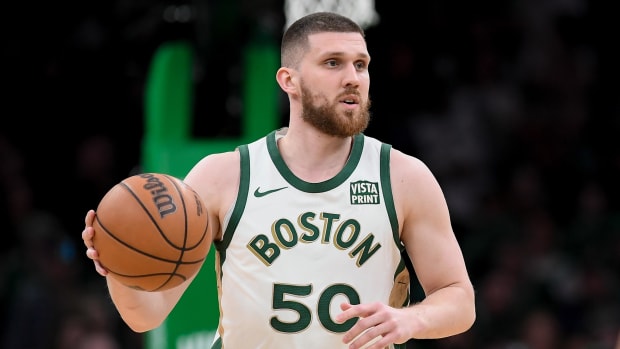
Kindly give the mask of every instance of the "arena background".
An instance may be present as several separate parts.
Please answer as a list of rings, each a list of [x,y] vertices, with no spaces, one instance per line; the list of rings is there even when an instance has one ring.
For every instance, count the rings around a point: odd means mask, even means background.
[[[620,209],[618,180],[620,172],[620,101],[616,20],[609,2],[580,0],[476,1],[465,2],[444,0],[403,3],[376,1],[380,22],[366,30],[371,58],[373,117],[367,133],[425,161],[438,177],[448,199],[456,234],[461,243],[477,293],[478,320],[466,334],[442,340],[411,341],[410,348],[449,348],[616,349],[620,326]],[[109,345],[101,348],[142,348],[144,337],[127,330],[106,295],[105,285],[85,256],[80,237],[85,211],[94,207],[109,187],[141,168],[145,83],[153,54],[162,43],[184,39],[195,44],[193,137],[215,139],[239,135],[243,103],[243,47],[256,40],[278,40],[284,21],[281,1],[193,1],[121,0],[117,1],[11,2],[3,5],[2,38],[3,109],[0,130],[0,255],[1,347],[8,349],[93,349],[95,341]],[[186,5],[192,9],[190,18],[166,15]],[[286,122],[286,100],[279,101],[282,125]]]

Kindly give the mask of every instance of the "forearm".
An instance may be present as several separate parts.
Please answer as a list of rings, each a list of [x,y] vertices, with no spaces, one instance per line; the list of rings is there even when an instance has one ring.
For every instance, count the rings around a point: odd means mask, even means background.
[[[429,339],[442,338],[458,334],[467,331],[473,324],[475,320],[475,300],[473,288],[469,285],[453,285],[436,291],[430,294],[421,302],[413,305],[406,309],[413,319],[412,323],[414,324],[412,338],[421,339]]]
[[[148,292],[135,290],[120,283],[111,277],[107,277],[108,291],[117,310],[124,321],[134,332],[145,332],[154,329],[160,325],[168,315],[174,306],[176,300],[174,292],[179,292],[175,289],[161,292]]]

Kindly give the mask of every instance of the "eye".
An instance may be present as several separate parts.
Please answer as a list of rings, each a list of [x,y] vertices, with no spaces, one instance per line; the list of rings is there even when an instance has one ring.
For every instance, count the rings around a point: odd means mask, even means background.
[[[367,68],[367,63],[363,61],[359,61],[355,63],[355,66],[357,70],[363,70]]]
[[[329,67],[336,67],[338,66],[338,62],[337,61],[332,59],[333,60],[328,60],[324,63]]]

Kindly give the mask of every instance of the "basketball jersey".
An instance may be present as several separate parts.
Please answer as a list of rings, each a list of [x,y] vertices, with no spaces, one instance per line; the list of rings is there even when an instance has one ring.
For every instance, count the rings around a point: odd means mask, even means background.
[[[220,308],[220,322],[213,348],[232,349],[348,348],[342,341],[343,334],[353,326],[357,318],[340,324],[333,320],[340,311],[339,304],[346,301],[355,304],[379,301],[397,307],[407,305],[409,297],[408,273],[400,254],[403,250],[392,195],[389,172],[390,145],[361,134],[354,137],[350,156],[344,168],[334,177],[319,183],[309,183],[295,176],[287,166],[279,153],[277,141],[287,131],[285,127],[249,144],[239,147],[241,172],[238,196],[224,223],[223,240],[215,242]]]

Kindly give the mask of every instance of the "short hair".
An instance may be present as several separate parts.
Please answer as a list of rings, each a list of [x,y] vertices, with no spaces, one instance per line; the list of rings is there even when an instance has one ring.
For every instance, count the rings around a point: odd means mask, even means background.
[[[291,24],[284,33],[281,44],[281,65],[287,67],[295,67],[299,63],[309,46],[308,41],[308,36],[313,34],[327,32],[335,32],[346,33],[355,32],[360,34],[365,37],[364,30],[355,22],[347,17],[336,13],[328,12],[316,12],[302,17]]]

